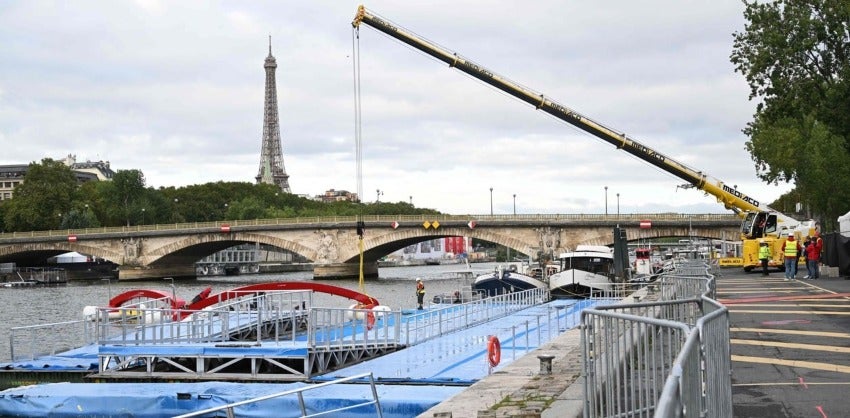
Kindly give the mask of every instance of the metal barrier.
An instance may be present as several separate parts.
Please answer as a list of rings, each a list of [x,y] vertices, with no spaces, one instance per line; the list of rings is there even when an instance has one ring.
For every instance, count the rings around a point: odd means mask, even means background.
[[[622,304],[583,310],[582,317],[583,368],[585,397],[584,417],[732,417],[730,346],[728,309],[711,298],[715,293],[715,281],[707,265],[690,263],[681,265],[648,287],[643,303]]]
[[[264,396],[185,414],[173,417],[174,418],[188,418],[202,416],[222,411],[224,411],[226,417],[231,418],[236,417],[235,409],[241,406],[248,405],[280,397],[292,395],[296,395],[300,409],[300,417],[304,418],[327,415],[330,416],[337,416],[331,414],[374,405],[374,416],[381,417],[383,416],[372,373],[364,373],[333,381],[309,386]],[[371,400],[368,399],[358,403],[348,404],[342,407],[324,411],[308,414],[304,399],[303,393],[307,391],[319,389],[324,387],[342,383],[364,379],[367,378],[371,389]],[[221,416],[217,414],[212,416]]]

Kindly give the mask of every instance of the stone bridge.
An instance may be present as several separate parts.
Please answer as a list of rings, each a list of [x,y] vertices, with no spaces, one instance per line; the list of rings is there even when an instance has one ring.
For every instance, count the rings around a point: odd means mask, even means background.
[[[536,259],[542,254],[555,255],[581,244],[613,244],[613,227],[618,225],[625,229],[629,240],[670,237],[695,237],[735,241],[739,239],[740,219],[734,215],[718,214],[642,214],[620,215],[570,214],[543,214],[539,215],[420,215],[296,218],[191,223],[70,230],[21,232],[0,234],[0,263],[15,262],[20,266],[43,265],[46,258],[73,251],[111,261],[119,265],[119,278],[124,280],[195,276],[194,262],[206,256],[241,243],[268,244],[303,256],[314,263],[314,278],[359,277],[359,238],[355,229],[359,219],[365,223],[363,245],[365,277],[377,277],[377,259],[412,244],[441,237],[463,236],[500,244]],[[647,220],[652,226],[645,228]]]

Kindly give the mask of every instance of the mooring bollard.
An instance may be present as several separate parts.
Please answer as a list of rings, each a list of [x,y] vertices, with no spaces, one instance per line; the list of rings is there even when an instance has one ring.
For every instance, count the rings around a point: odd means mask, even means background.
[[[537,356],[540,361],[540,375],[548,375],[552,374],[552,361],[555,356],[553,355],[539,355]]]

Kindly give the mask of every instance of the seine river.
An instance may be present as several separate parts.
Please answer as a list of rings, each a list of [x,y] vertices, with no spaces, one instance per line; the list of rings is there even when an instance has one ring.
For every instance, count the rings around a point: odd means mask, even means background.
[[[170,280],[149,281],[120,282],[114,281],[77,281],[56,287],[0,288],[0,362],[10,362],[10,329],[16,327],[69,321],[81,319],[84,306],[106,306],[110,297],[131,289],[146,288],[172,292]],[[395,310],[416,308],[415,279],[421,277],[426,286],[426,301],[438,294],[450,294],[465,284],[451,273],[466,269],[465,264],[439,265],[379,268],[380,279],[365,280],[365,292]],[[230,276],[209,276],[192,280],[174,281],[174,291],[179,298],[189,301],[204,288],[211,287],[213,294],[236,287],[248,284],[282,281],[312,281],[312,272],[289,273]],[[318,306],[349,306],[352,302],[338,297],[317,297],[313,301]],[[356,290],[360,287],[357,279],[349,280],[324,280],[320,282]],[[497,263],[479,263],[470,265],[477,274],[482,274],[495,268]]]

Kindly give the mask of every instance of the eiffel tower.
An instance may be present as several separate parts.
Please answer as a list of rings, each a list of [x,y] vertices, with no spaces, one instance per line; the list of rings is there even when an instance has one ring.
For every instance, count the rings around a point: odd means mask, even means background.
[[[257,184],[265,183],[277,185],[283,192],[291,193],[287,175],[284,166],[281,142],[276,90],[275,73],[277,66],[276,61],[272,54],[271,43],[271,36],[269,36],[269,54],[266,58],[264,66],[266,75],[265,84],[265,94],[262,144],[259,171],[256,177]]]

